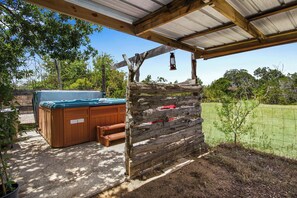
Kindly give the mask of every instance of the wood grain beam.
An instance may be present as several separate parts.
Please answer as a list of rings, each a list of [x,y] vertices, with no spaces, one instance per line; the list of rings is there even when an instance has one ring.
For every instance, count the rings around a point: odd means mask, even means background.
[[[172,21],[176,19],[184,16],[190,13],[198,10],[207,5],[209,3],[205,3],[201,0],[173,0],[173,1],[154,12],[137,21],[134,23],[135,27],[135,33],[138,35],[145,33],[156,27],[157,27]]]
[[[51,10],[56,11],[63,14],[77,18],[88,21],[95,24],[99,24],[113,29],[116,30],[130,34],[134,34],[134,28],[132,24],[129,24],[121,21],[96,12],[90,10],[76,5],[63,0],[26,0],[27,2],[43,7],[47,8]]]
[[[176,48],[171,47],[164,45],[162,45],[158,47],[147,51],[147,54],[146,59],[148,59],[156,56],[161,55],[165,53],[167,53],[176,49]],[[122,61],[113,65],[113,68],[119,68],[123,67],[127,65],[126,61]],[[134,57],[129,58],[130,63],[131,62],[135,62],[137,57],[138,56],[134,56]],[[145,53],[144,51],[143,53],[139,54],[141,55]]]
[[[27,2],[56,11],[63,14],[91,22],[92,23],[102,25],[111,28],[115,30],[133,35],[135,35],[135,27],[131,24],[112,18],[102,14],[98,13],[77,5],[68,2],[64,0],[26,0]],[[197,48],[169,38],[167,38],[161,35],[149,31],[144,34],[138,36],[143,38],[163,44],[172,47],[195,53],[199,55],[203,53],[203,50]]]
[[[266,10],[250,16],[246,17],[246,19],[250,22],[260,19],[264,18],[281,13],[282,13],[295,9],[297,9],[297,1],[295,1],[270,9]],[[183,41],[191,39],[197,37],[203,36],[208,34],[226,29],[231,28],[237,26],[232,22],[230,23],[226,23],[222,25],[212,28],[191,34],[190,34],[178,39],[178,41]]]
[[[260,31],[244,17],[225,0],[212,0],[210,6],[230,20],[235,24],[241,28],[254,37],[260,39],[264,39],[266,36]]]
[[[269,47],[296,42],[297,42],[297,30],[291,31],[293,30],[281,33],[268,36],[267,37],[266,39],[261,42],[258,42],[260,41],[256,39],[252,39],[245,41],[239,42],[231,44],[228,46],[223,46],[217,49],[209,50],[207,50],[203,56],[204,59],[208,59],[218,57],[249,51]]]

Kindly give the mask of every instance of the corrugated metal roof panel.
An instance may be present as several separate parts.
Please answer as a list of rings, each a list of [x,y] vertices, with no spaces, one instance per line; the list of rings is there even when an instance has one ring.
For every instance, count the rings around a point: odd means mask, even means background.
[[[296,24],[297,18],[297,9],[296,9],[283,13],[281,13],[274,15],[252,22],[263,34],[268,35],[269,35],[290,30],[297,28],[297,22]]]
[[[291,21],[295,28],[297,28],[297,9],[289,11],[290,14],[292,18],[291,17]]]
[[[140,0],[142,1],[136,0],[120,0],[128,4],[134,5],[140,8],[149,12],[152,12],[160,8],[161,7],[163,6],[159,4],[161,3],[157,3],[153,1],[149,0]]]
[[[281,4],[279,0],[227,0],[228,3],[232,6],[241,14],[246,17],[260,12],[266,10],[280,6]]]
[[[157,29],[151,30],[154,32],[160,35],[164,36],[168,38],[173,39],[180,37],[180,34],[178,34],[169,30],[164,29],[160,28],[161,29]]]
[[[201,10],[193,12],[183,17],[177,19],[171,22],[155,28],[153,29],[157,32],[159,32],[176,39],[193,33],[205,30],[209,28],[215,27],[223,24],[229,22],[229,20],[225,17],[210,7],[206,6]]]
[[[173,0],[156,0],[154,1],[159,2],[164,5],[165,5],[171,2]]]
[[[121,12],[125,14],[127,14],[134,17],[138,18],[138,19],[143,17],[148,14],[150,13],[145,11],[144,11],[128,4],[119,0],[108,1],[104,0],[91,0],[93,1],[100,4],[108,7]]]
[[[171,2],[173,0],[115,0],[111,1],[103,0],[66,0],[68,1],[86,8],[129,23],[132,23],[155,11],[165,5]],[[206,6],[199,10],[160,26],[151,30],[168,38],[174,39],[176,40],[187,35],[206,30],[212,28],[217,27],[230,22],[230,20],[210,6]],[[223,30],[188,40],[184,41],[184,43],[202,48],[207,48],[230,43],[246,40],[252,38],[247,32],[236,26],[228,29]],[[297,9],[271,16],[252,22],[258,29],[266,35],[269,35],[290,30],[297,28]],[[286,4],[297,0],[227,0],[235,9],[245,17]]]
[[[214,19],[220,23],[225,23],[230,22],[230,20],[220,13],[211,7],[210,6],[207,6],[203,7],[203,8],[199,10],[201,12],[213,19]]]
[[[192,45],[203,48],[207,48],[225,44],[232,43],[245,40],[252,38],[253,37],[248,34],[247,34],[242,30],[238,27],[234,27],[216,32],[199,37],[191,39],[184,41],[184,43],[186,43],[190,45]]]
[[[102,5],[94,1],[86,0],[65,0],[68,2],[72,3],[81,7],[83,7],[92,11],[97,12],[110,17],[113,18],[132,24],[133,20],[134,21],[138,19],[135,17],[124,13],[113,9],[107,6]]]
[[[208,37],[202,36],[203,37],[193,38],[189,40],[183,42],[189,45],[196,46],[202,48],[206,48],[210,46],[215,46],[223,44],[222,42],[218,42],[210,39]]]
[[[160,32],[161,32],[172,38],[177,39],[186,35],[193,33],[194,31],[189,29],[183,25],[179,23],[173,22],[169,23],[168,23],[156,28],[154,28],[155,31]]]

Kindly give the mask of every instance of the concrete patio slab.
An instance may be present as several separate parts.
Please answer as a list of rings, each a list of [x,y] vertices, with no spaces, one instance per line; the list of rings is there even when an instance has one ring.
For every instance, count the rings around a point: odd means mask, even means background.
[[[31,124],[35,123],[34,115],[33,113],[31,114],[20,114],[19,117],[20,124]]]
[[[116,145],[107,148],[95,142],[91,142],[60,149],[52,149],[40,135],[34,131],[30,131],[21,138],[25,139],[16,144],[11,152],[12,156],[11,162],[13,169],[13,177],[20,185],[20,197],[59,197],[63,198],[72,197],[87,197],[96,194],[121,183],[125,180],[124,155],[124,143]]]

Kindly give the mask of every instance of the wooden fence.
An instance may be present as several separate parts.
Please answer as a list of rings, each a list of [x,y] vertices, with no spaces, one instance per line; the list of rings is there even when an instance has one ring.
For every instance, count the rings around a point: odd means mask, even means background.
[[[19,110],[20,113],[22,114],[29,113],[33,113],[32,101],[33,95],[34,90],[15,90],[14,93],[16,105]]]
[[[200,147],[204,141],[204,137],[202,131],[201,104],[201,87],[196,85],[162,84],[146,84],[134,82],[129,82],[127,87],[126,124],[126,169],[130,178],[136,177],[153,170],[165,164],[169,164],[174,161],[189,154]]]

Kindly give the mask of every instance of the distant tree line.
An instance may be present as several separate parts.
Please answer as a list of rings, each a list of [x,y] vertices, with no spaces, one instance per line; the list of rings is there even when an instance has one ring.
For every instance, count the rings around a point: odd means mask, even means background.
[[[58,61],[61,69],[60,79],[61,83],[57,76],[57,72],[56,67],[52,60],[47,56],[44,57],[42,62],[39,66],[39,70],[35,70],[32,74],[32,78],[28,80],[18,88],[32,89],[36,90],[45,89],[59,89],[60,87],[59,82],[61,84],[61,88],[67,90],[102,90],[102,67],[105,67],[106,91],[107,96],[110,97],[122,98],[125,97],[126,81],[125,73],[123,72],[111,69],[113,62],[113,58],[109,55],[104,53],[96,56],[93,59],[92,69],[87,66],[91,65],[85,60],[68,60]],[[40,68],[43,68],[41,73]]]
[[[220,102],[224,98],[228,97],[246,99],[258,99],[261,103],[270,104],[297,104],[297,73],[290,74],[285,74],[281,71],[277,69],[272,69],[268,67],[259,68],[254,71],[253,75],[249,74],[246,69],[234,69],[226,71],[224,75],[220,78],[214,81],[209,85],[204,87],[204,98],[203,98],[205,102]]]

